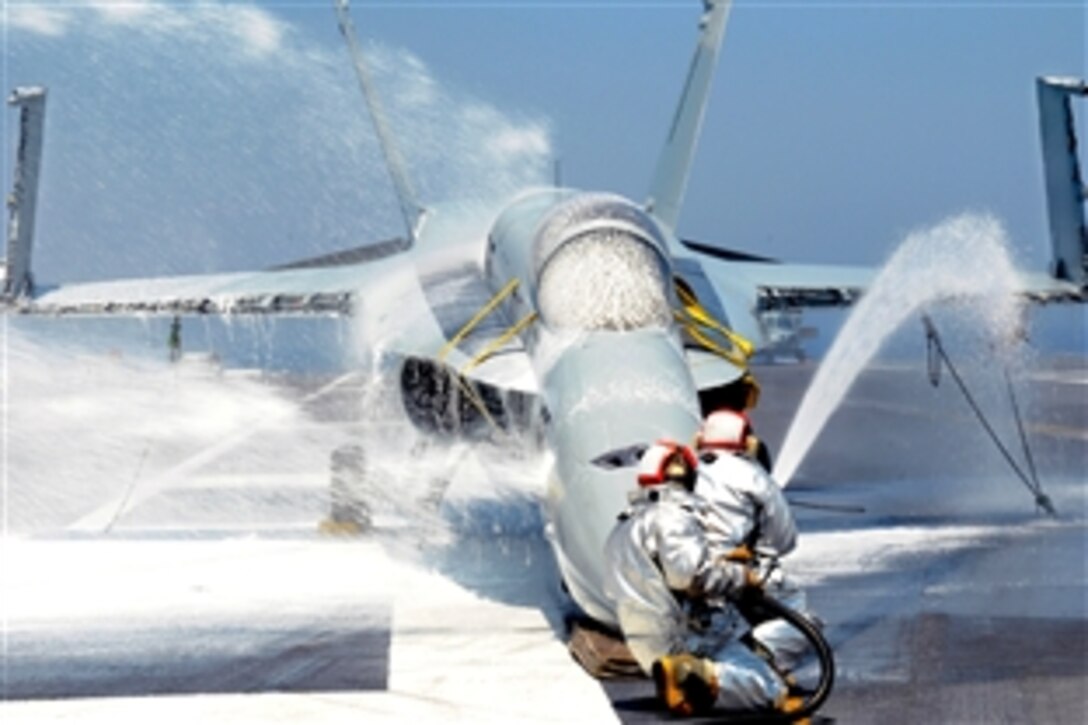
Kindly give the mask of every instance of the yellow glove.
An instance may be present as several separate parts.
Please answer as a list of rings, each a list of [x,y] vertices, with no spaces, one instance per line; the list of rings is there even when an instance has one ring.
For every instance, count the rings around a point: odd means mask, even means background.
[[[762,588],[763,581],[755,565],[755,556],[750,548],[743,544],[736,547],[721,557],[721,561],[727,562],[735,566],[738,565],[744,569],[743,582],[738,582],[734,575],[734,586],[755,587]]]
[[[735,563],[751,564],[754,560],[754,554],[750,548],[745,544],[741,544],[733,549],[724,556],[725,560]]]

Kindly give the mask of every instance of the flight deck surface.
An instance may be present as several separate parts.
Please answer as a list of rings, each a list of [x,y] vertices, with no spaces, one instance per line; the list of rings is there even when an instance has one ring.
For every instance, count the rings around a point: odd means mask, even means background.
[[[316,530],[327,509],[328,447],[358,435],[371,441],[390,434],[366,428],[361,379],[328,380],[289,378],[258,383],[302,411],[259,426],[213,457],[178,446],[150,461],[138,487],[128,477],[90,493],[56,487],[68,503],[34,510],[39,498],[18,490],[22,477],[8,477],[0,585],[4,625],[0,722],[180,722],[649,722],[671,719],[646,709],[650,681],[597,682],[585,675],[566,653],[559,591],[536,505],[537,491],[526,485],[488,487],[478,482],[539,464],[528,460],[463,458],[442,511],[418,515],[392,495],[377,508],[375,533],[357,538],[326,538]],[[1025,417],[1040,477],[1060,516],[1042,517],[948,386],[935,398],[921,370],[880,366],[863,374],[786,492],[798,502],[864,507],[864,514],[796,507],[802,544],[786,565],[806,586],[837,654],[839,681],[822,714],[839,722],[1080,722],[1088,718],[1088,584],[1085,477],[1088,456],[1088,372],[1079,361],[1053,361],[1032,373],[1023,390]],[[803,365],[760,369],[765,395],[755,420],[759,430],[776,448],[813,368]],[[277,469],[273,454],[293,447],[296,453]]]

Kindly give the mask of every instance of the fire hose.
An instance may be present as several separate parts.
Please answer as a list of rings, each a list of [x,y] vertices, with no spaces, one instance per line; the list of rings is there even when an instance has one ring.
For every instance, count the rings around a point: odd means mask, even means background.
[[[759,586],[746,586],[730,599],[740,613],[752,627],[768,621],[778,619],[783,620],[800,632],[810,644],[819,664],[820,675],[815,687],[803,694],[803,703],[799,708],[787,715],[776,716],[786,722],[802,719],[816,712],[830,695],[835,680],[835,666],[833,652],[821,630],[809,617],[777,600]],[[765,722],[773,720],[765,712],[748,718],[733,718],[730,722],[758,721]]]

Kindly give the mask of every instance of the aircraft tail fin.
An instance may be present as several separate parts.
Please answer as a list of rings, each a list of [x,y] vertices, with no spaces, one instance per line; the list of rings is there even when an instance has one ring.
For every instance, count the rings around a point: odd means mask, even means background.
[[[1088,287],[1088,232],[1086,228],[1084,207],[1087,190],[1084,185],[1078,156],[1075,123],[1071,102],[1072,96],[1088,96],[1088,84],[1083,80],[1067,78],[1041,77],[1036,80],[1047,206],[1053,255],[1051,273],[1055,278],[1072,282],[1083,288]]]
[[[426,210],[419,202],[406,170],[405,163],[388,125],[385,115],[358,42],[353,21],[350,16],[348,0],[334,0],[340,30],[346,41],[365,102],[371,117],[380,145],[399,203],[410,241],[414,244]]]
[[[682,95],[672,123],[666,143],[658,160],[647,203],[647,209],[660,221],[675,230],[703,118],[732,0],[704,0],[706,9],[700,23],[700,37],[688,74]]]
[[[8,198],[9,218],[7,234],[7,257],[3,260],[2,299],[6,302],[14,302],[33,293],[31,262],[43,138],[46,91],[43,87],[19,87],[8,98],[9,105],[18,106],[20,111],[19,136],[12,191]]]

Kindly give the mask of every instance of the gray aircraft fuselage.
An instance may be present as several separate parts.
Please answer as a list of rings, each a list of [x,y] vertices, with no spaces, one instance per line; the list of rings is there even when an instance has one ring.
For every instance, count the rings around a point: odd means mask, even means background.
[[[583,610],[598,621],[617,624],[612,605],[604,595],[604,543],[636,482],[631,467],[605,468],[592,462],[605,452],[662,438],[690,440],[700,421],[699,397],[672,314],[676,303],[667,232],[640,206],[614,195],[547,189],[522,195],[499,216],[489,236],[484,270],[490,287],[496,291],[516,277],[521,283],[509,303],[514,320],[535,312],[539,321],[523,335],[540,387],[546,438],[555,456],[545,503],[548,535],[569,593]]]

